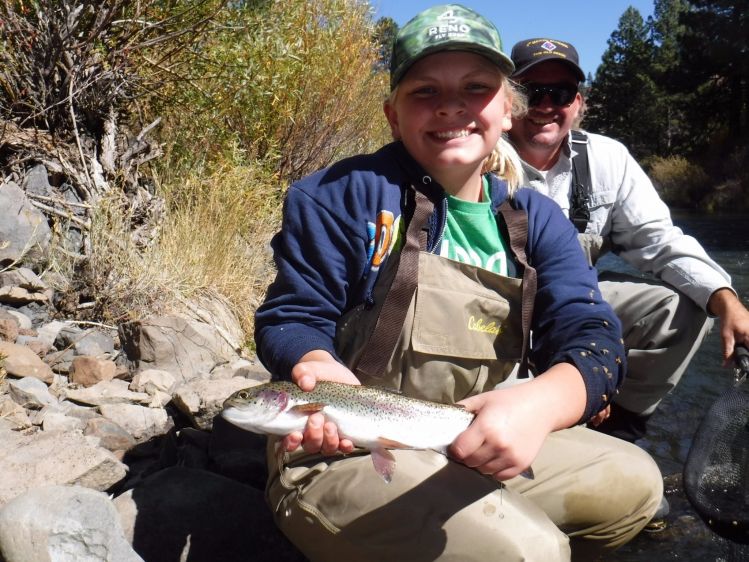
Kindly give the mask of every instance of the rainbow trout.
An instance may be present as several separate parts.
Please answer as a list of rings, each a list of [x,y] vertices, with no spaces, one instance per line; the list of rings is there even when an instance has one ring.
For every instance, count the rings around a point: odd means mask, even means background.
[[[294,431],[303,431],[309,415],[321,411],[326,419],[337,424],[339,436],[347,438],[358,447],[370,450],[374,468],[386,482],[390,482],[395,469],[395,460],[389,449],[430,449],[446,455],[448,446],[473,422],[474,414],[457,405],[447,405],[404,396],[395,392],[372,387],[319,381],[312,392],[302,391],[295,383],[281,381],[268,383],[237,391],[225,401],[221,415],[229,422],[241,428],[255,433],[285,436]],[[525,475],[532,478],[529,468]]]

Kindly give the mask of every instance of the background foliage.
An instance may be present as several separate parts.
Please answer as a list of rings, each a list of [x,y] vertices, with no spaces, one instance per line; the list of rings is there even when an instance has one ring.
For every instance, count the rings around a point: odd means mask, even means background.
[[[58,162],[59,173],[92,203],[83,232],[87,255],[70,257],[63,252],[50,258],[50,267],[93,306],[94,319],[116,322],[167,310],[187,301],[217,299],[231,305],[251,342],[253,313],[273,274],[268,242],[279,226],[283,196],[289,183],[346,155],[374,150],[390,139],[381,108],[387,89],[388,50],[399,26],[390,18],[373,19],[373,8],[366,0],[6,0],[0,4],[0,162],[5,177],[15,174],[17,180],[36,163]],[[749,188],[749,14],[745,0],[654,0],[654,15],[646,20],[632,7],[623,13],[595,77],[585,85],[589,106],[584,128],[621,139],[646,166],[668,203],[707,209],[746,208]]]
[[[612,136],[624,142],[637,157],[647,163],[674,156],[689,160],[691,167],[667,165],[674,174],[678,169],[689,176],[675,176],[676,183],[693,184],[695,179],[709,178],[703,189],[664,189],[664,197],[669,203],[687,207],[749,209],[749,159],[749,32],[749,7],[746,0],[654,0],[654,15],[645,21],[636,9],[630,7],[622,15],[608,42],[608,48],[590,86],[586,128]],[[721,191],[720,204],[715,201],[713,191]],[[664,168],[661,164],[657,176],[663,177]],[[703,174],[693,175],[697,168]]]
[[[86,170],[101,156],[109,128],[132,131],[122,139],[123,150],[144,140],[135,131],[146,130],[156,137],[159,157],[140,162],[141,174],[128,184],[117,179],[128,171],[116,166],[101,179],[111,188],[97,197],[85,233],[87,254],[69,259],[64,252],[52,257],[50,267],[57,270],[77,294],[75,305],[85,298],[98,319],[113,323],[172,309],[183,303],[211,299],[229,302],[251,341],[253,312],[273,274],[268,242],[279,226],[282,197],[289,183],[341,157],[378,148],[389,138],[381,107],[387,91],[380,35],[369,3],[353,0],[9,0],[0,5],[0,118],[0,160],[7,175],[13,169],[20,184],[25,170],[41,159],[35,146],[9,143],[8,130],[17,138],[49,138],[52,153],[63,147],[71,173],[85,190],[86,173],[73,170],[78,160]],[[133,230],[144,207],[160,210],[149,220],[149,237],[133,237]]]

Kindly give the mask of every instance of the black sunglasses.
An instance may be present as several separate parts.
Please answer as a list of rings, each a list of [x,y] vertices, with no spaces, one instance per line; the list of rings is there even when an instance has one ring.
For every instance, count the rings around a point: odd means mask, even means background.
[[[520,84],[527,96],[528,102],[528,106],[532,107],[540,105],[546,96],[548,95],[552,103],[559,107],[566,107],[572,104],[575,99],[578,89],[576,85],[570,83],[544,84],[529,82],[529,83]]]

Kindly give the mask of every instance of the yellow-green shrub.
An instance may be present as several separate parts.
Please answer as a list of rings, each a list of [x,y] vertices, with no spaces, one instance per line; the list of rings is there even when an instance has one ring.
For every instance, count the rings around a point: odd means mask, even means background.
[[[702,168],[680,156],[671,156],[667,157],[655,157],[648,162],[649,175],[660,195],[667,204],[677,207],[693,207],[697,205],[708,191],[710,186],[710,178]]]
[[[59,258],[58,267],[77,270],[95,297],[94,318],[113,323],[180,308],[186,300],[216,299],[230,304],[250,341],[253,327],[253,314],[274,274],[268,242],[280,223],[281,204],[288,183],[343,156],[375,149],[388,139],[382,105],[386,90],[386,75],[377,62],[378,53],[369,3],[352,0],[269,0],[228,4],[217,12],[212,29],[202,32],[182,57],[159,61],[158,51],[146,55],[149,83],[162,83],[161,89],[139,107],[145,121],[162,117],[159,131],[165,156],[153,162],[152,178],[165,209],[146,245],[133,241],[132,226],[138,223],[124,197],[101,200],[93,214],[90,238],[92,257],[82,267]],[[203,7],[207,12],[226,3],[222,0],[209,0]],[[163,5],[166,12],[176,7],[180,3]]]
[[[178,102],[167,110],[169,117],[168,135],[174,157],[187,164],[197,158],[222,159],[228,149],[235,158],[237,146],[245,163],[261,161],[264,168],[275,171],[281,181],[278,188],[343,156],[373,149],[386,140],[384,118],[380,109],[386,92],[386,76],[376,69],[377,45],[373,42],[374,30],[369,3],[352,0],[277,0],[252,8],[225,8],[217,14],[223,26],[200,45],[190,84],[180,84],[174,94]]]
[[[377,148],[388,139],[381,107],[386,91],[386,77],[376,64],[377,53],[369,4],[352,0],[278,0],[261,2],[231,3],[217,13],[218,24],[185,54],[184,62],[170,60],[169,72],[179,73],[185,79],[169,83],[145,108],[146,113],[163,116],[161,135],[165,154],[153,175],[158,195],[165,199],[165,211],[155,240],[144,248],[131,242],[129,209],[118,200],[103,201],[96,213],[91,240],[95,255],[86,266],[88,279],[97,298],[98,316],[113,323],[169,309],[185,300],[214,296],[228,301],[251,339],[253,314],[273,276],[268,240],[279,227],[282,199],[289,182],[344,156]]]

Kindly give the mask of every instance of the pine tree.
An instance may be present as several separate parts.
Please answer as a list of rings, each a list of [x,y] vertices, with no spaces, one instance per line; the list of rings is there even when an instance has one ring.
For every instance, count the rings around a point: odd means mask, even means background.
[[[618,27],[607,41],[608,47],[604,54],[592,85],[588,102],[589,113],[588,128],[592,131],[609,135],[623,142],[635,156],[642,157],[653,153],[658,143],[657,123],[655,119],[657,108],[654,101],[657,97],[657,88],[652,78],[653,48],[647,27],[640,13],[634,7],[628,7],[621,16]]]
[[[690,116],[690,133],[694,153],[704,157],[717,159],[727,156],[735,147],[749,144],[749,11],[746,0],[690,0],[691,8],[680,21],[686,26],[679,45],[680,51],[681,74],[675,78],[682,95],[683,106]]]
[[[375,31],[374,40],[379,52],[378,63],[380,70],[388,71],[390,62],[392,47],[399,29],[398,24],[390,17],[383,17],[378,19],[375,25]]]
[[[658,93],[654,102],[657,106],[656,116],[658,120],[658,142],[656,148],[659,155],[668,155],[683,148],[682,143],[687,136],[684,124],[686,115],[678,103],[682,96],[676,89],[674,77],[680,72],[679,41],[685,29],[679,18],[690,8],[687,0],[654,0],[654,15],[648,18],[648,24],[654,49],[652,71],[652,77],[657,87]]]

